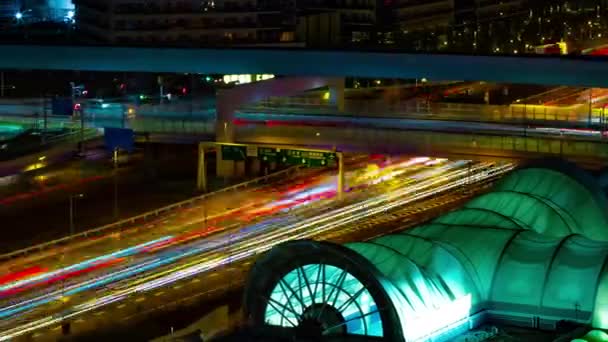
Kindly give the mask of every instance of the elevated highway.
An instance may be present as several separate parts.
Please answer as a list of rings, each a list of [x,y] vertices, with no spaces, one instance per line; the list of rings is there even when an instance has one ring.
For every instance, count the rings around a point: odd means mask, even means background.
[[[593,167],[604,165],[608,159],[608,145],[603,138],[564,134],[559,129],[544,135],[526,128],[513,127],[509,130],[500,131],[490,127],[462,126],[458,129],[442,126],[434,121],[435,127],[418,128],[414,126],[406,127],[355,127],[333,126],[303,126],[248,124],[237,126],[236,133],[236,141],[240,143],[255,144],[296,145],[320,148],[334,148],[348,152],[358,152],[455,157],[456,156],[477,159],[525,160],[552,157],[557,157]]]
[[[546,157],[559,157],[592,166],[603,164],[608,156],[599,115],[593,117],[595,130],[583,129],[569,129],[564,127],[584,127],[587,123],[587,113],[567,114],[569,113],[537,112],[529,109],[503,107],[499,109],[489,106],[447,105],[443,107],[426,108],[384,108],[384,116],[372,111],[361,111],[355,115],[340,114],[328,106],[316,110],[309,108],[296,109],[288,108],[247,107],[237,111],[233,122],[235,143],[242,143],[305,146],[321,148],[336,148],[343,151],[459,157],[474,159],[496,158],[503,159],[532,159]],[[120,127],[124,125],[144,134],[138,135],[138,141],[145,142],[184,144],[216,140],[217,122],[213,117],[199,117],[181,118],[137,116],[124,122],[120,119],[104,118],[90,118],[86,125],[94,127]]]
[[[437,196],[460,192],[469,186],[482,186],[514,168],[514,164],[472,163],[425,158],[403,159],[394,158],[382,172],[361,178],[357,172],[369,162],[365,159],[352,162],[352,177],[362,181],[351,183],[343,202],[337,199],[331,170],[311,170],[300,173],[295,178],[232,193],[222,193],[221,197],[200,199],[187,205],[171,206],[147,223],[136,222],[119,227],[98,229],[48,246],[37,246],[5,256],[1,267],[6,275],[0,284],[0,318],[0,340],[9,340],[46,328],[54,328],[63,322],[72,322],[75,332],[105,312],[115,320],[141,311],[150,302],[176,295],[169,287],[179,290],[178,281],[187,281],[192,286],[207,286],[206,278],[193,279],[197,274],[213,272],[225,283],[241,279],[230,270],[232,264],[251,258],[282,240],[302,237],[343,235],[346,231],[359,231],[365,223],[372,229],[381,213],[390,213],[402,218],[414,215],[431,208],[438,208],[461,197],[442,198]],[[423,200],[431,200],[423,207],[405,212],[399,210]]]
[[[608,87],[608,65],[602,57],[585,56],[581,57],[529,56],[485,56],[426,54],[415,54],[396,51],[322,51],[295,49],[191,49],[165,48],[128,48],[104,46],[45,46],[23,45],[0,45],[0,69],[65,70],[199,73],[206,74],[267,74],[303,76],[396,78],[412,79],[424,77],[433,80],[475,80],[508,83]]]

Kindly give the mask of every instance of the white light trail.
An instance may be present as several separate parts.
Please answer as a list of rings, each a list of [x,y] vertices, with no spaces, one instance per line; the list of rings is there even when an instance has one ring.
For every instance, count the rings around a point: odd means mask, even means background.
[[[35,320],[0,333],[0,341],[8,340],[35,330],[50,326],[67,319],[124,299],[135,293],[148,291],[213,269],[228,262],[239,261],[268,250],[275,245],[289,240],[307,238],[362,220],[397,207],[463,186],[485,180],[507,172],[515,167],[511,164],[492,166],[488,164],[475,164],[464,170],[458,169],[464,166],[460,163],[449,163],[441,168],[446,174],[428,173],[429,179],[420,180],[403,188],[336,209],[312,218],[304,219],[292,225],[284,226],[276,225],[260,231],[255,237],[250,234],[223,236],[224,241],[215,241],[212,247],[208,241],[198,242],[198,248],[178,255],[171,262],[191,256],[196,256],[195,260],[163,270],[157,271],[109,294],[77,305],[62,313]],[[158,262],[166,264],[167,259],[155,258],[100,277],[75,284],[64,290],[51,293],[1,309],[0,312],[39,300],[56,299],[68,290],[73,290],[104,279],[116,277],[121,272],[131,272]],[[226,238],[230,244],[229,256],[212,256],[226,249]]]

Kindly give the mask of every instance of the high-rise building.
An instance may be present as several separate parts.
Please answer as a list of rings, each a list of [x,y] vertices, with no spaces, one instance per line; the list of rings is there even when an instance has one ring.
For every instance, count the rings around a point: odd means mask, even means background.
[[[520,13],[524,10],[527,0],[476,0],[475,10],[476,17],[478,21],[482,21],[495,20]]]
[[[376,0],[298,0],[296,6],[299,13],[308,13],[304,16],[299,16],[301,20],[311,21],[309,12],[324,13],[338,13],[339,29],[333,31],[340,36],[336,40],[342,44],[365,42],[374,41],[377,34],[380,30],[380,26],[383,21],[382,14],[382,3]],[[318,14],[312,18],[325,18],[327,15]]]
[[[470,23],[496,20],[522,11],[528,0],[398,0],[396,4],[396,15],[400,28],[407,31],[415,31],[442,28],[454,25],[458,25]]]
[[[83,34],[93,39],[113,44],[146,45],[156,45],[154,44],[199,46],[212,45],[236,45],[279,44],[293,43],[295,39],[295,25],[286,24],[283,16],[281,0],[234,0],[230,1],[216,0],[152,0],[144,2],[137,0],[75,0],[77,26]]]
[[[455,10],[454,0],[397,0],[395,4],[395,15],[398,26],[401,31],[408,32],[419,31],[440,28],[445,28],[452,24],[454,20]]]

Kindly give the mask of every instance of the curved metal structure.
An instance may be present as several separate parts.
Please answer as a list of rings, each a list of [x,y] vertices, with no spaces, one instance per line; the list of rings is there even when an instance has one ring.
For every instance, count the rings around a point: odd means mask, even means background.
[[[608,328],[608,221],[605,214],[606,200],[599,186],[595,187],[574,169],[560,166],[547,168],[532,165],[508,175],[496,185],[494,190],[471,201],[462,208],[409,231],[385,236],[367,242],[349,243],[344,246],[310,241],[295,241],[278,246],[255,264],[246,293],[245,312],[254,325],[293,328],[295,332],[316,335],[362,335],[394,341],[408,341],[443,340],[471,327],[471,314],[486,313],[512,323],[548,327],[563,319],[588,322],[599,328]]]
[[[275,248],[257,260],[250,275],[244,301],[245,314],[253,324],[260,327],[266,325],[293,328],[296,335],[312,338],[350,334],[382,338],[392,341],[403,341],[403,334],[398,323],[398,315],[390,297],[381,283],[382,275],[369,260],[343,246],[327,243],[304,240],[285,243]]]

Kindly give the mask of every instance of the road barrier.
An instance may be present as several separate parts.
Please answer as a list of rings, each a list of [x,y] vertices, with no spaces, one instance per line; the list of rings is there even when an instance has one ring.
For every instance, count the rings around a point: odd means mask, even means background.
[[[296,166],[245,182],[230,186],[219,190],[182,201],[138,215],[96,228],[37,245],[0,255],[0,263],[17,257],[21,257],[33,252],[39,252],[54,246],[61,244],[65,244],[80,238],[120,231],[126,227],[153,217],[157,217],[162,214],[178,208],[189,206],[206,199],[215,195],[232,191],[237,191],[250,186],[266,182],[277,178],[290,177],[296,174],[303,166]]]

